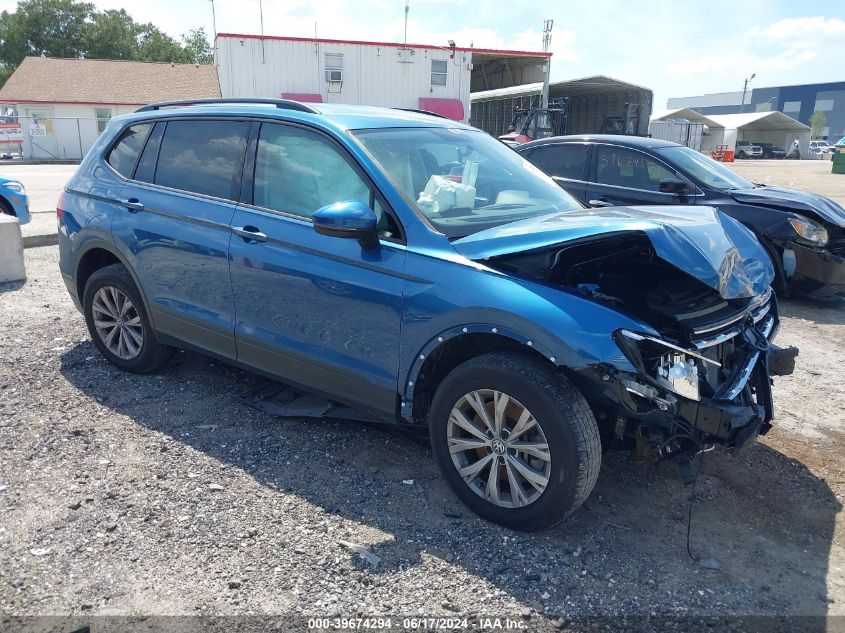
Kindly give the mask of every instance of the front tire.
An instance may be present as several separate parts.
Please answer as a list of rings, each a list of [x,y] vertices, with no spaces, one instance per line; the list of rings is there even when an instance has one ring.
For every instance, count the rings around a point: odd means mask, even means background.
[[[566,518],[584,502],[596,483],[601,462],[601,445],[596,421],[584,397],[556,368],[526,354],[515,352],[493,352],[468,360],[448,374],[435,393],[429,416],[429,423],[433,452],[449,485],[462,502],[484,518],[512,529],[530,531],[548,527]]]
[[[119,263],[96,270],[87,281],[83,296],[83,309],[87,327],[94,343],[105,358],[120,369],[135,373],[147,373],[157,370],[167,362],[174,350],[159,343],[152,329],[139,292],[126,268]]]

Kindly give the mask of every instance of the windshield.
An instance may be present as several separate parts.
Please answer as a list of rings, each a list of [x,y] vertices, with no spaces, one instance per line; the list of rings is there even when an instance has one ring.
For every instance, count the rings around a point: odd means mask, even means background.
[[[518,154],[484,132],[473,130],[437,128],[392,128],[356,131],[355,135],[368,152],[372,155],[400,192],[440,231],[452,240],[495,226],[544,214],[581,209],[580,203],[562,189],[551,179]]]
[[[719,190],[740,189],[753,189],[755,185],[741,177],[727,167],[700,153],[688,147],[673,146],[656,149],[656,151],[676,166],[680,168],[705,185]]]

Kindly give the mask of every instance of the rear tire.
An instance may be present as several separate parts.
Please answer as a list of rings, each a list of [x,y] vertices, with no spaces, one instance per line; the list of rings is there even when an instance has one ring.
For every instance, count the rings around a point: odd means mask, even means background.
[[[172,355],[173,349],[158,342],[150,324],[141,296],[130,274],[122,264],[114,264],[102,268],[93,273],[87,281],[83,295],[83,309],[87,327],[94,343],[105,358],[120,369],[135,373],[149,373],[162,367]]]
[[[493,352],[468,360],[448,374],[436,391],[429,414],[429,425],[433,452],[449,485],[462,502],[483,518],[516,530],[532,531],[551,526],[566,518],[584,502],[596,484],[601,462],[601,445],[596,421],[584,397],[560,371],[529,355],[517,352]],[[486,414],[487,422],[480,416],[478,407]]]
[[[746,153],[744,151],[740,151],[737,155],[736,158],[741,159],[746,159],[747,157]]]

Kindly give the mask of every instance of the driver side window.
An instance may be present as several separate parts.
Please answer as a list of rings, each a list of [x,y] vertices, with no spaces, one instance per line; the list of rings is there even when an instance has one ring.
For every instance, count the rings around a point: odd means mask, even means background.
[[[260,207],[309,218],[319,209],[334,202],[356,200],[363,202],[373,208],[377,216],[380,233],[386,237],[397,237],[399,233],[395,220],[383,208],[374,192],[333,143],[318,133],[292,126],[264,123],[261,127],[258,140],[255,167],[253,204]]]

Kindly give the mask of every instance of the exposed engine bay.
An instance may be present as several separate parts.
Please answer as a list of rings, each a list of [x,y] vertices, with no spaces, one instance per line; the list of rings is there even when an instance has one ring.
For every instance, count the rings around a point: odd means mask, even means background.
[[[573,376],[605,425],[605,434],[635,446],[641,456],[662,457],[699,452],[718,442],[737,450],[770,428],[772,416],[771,376],[791,374],[797,349],[778,349],[771,342],[779,326],[776,303],[770,288],[761,294],[725,299],[720,292],[660,257],[646,234],[636,231],[626,231],[488,259],[487,265],[507,273],[552,285],[631,315],[653,327],[661,336],[625,330],[614,332],[614,340],[637,371],[626,373],[613,366],[597,366]]]

